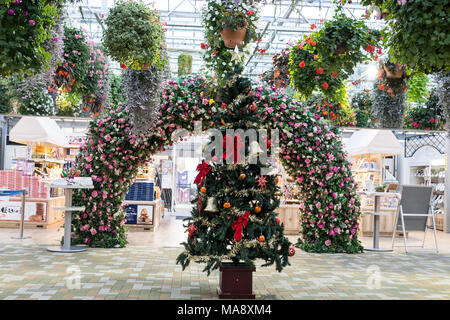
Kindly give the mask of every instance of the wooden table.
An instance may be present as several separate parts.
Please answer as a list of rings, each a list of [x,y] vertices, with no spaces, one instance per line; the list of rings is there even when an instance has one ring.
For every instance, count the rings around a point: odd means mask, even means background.
[[[390,212],[383,212],[380,210],[381,206],[380,203],[382,197],[395,197],[400,199],[401,195],[399,193],[381,192],[376,192],[360,191],[359,194],[365,195],[369,197],[374,196],[374,212],[365,212],[365,214],[373,215],[374,219],[373,240],[373,248],[364,248],[365,250],[372,251],[392,251],[392,249],[379,248],[379,227],[380,215],[390,215]]]
[[[76,189],[90,189],[94,188],[93,184],[88,185],[86,184],[70,184],[64,185],[51,183],[50,187],[56,188],[60,188],[65,189],[65,206],[54,208],[57,210],[65,210],[64,235],[64,244],[61,246],[56,246],[48,247],[47,250],[51,252],[56,252],[65,253],[86,251],[86,247],[74,246],[71,245],[71,229],[72,215],[72,211],[84,211],[86,207],[73,207],[72,204],[73,191]]]

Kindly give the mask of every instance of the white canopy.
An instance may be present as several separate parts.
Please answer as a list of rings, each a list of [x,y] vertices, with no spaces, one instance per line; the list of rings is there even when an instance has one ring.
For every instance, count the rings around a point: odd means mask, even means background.
[[[401,154],[403,150],[402,146],[394,135],[391,130],[361,129],[363,130],[356,131],[347,142],[345,146],[346,151],[348,152],[349,156],[354,156],[366,154],[373,154],[394,155]]]
[[[45,117],[35,117],[27,116],[21,118],[17,124],[12,128],[9,134],[9,140],[20,143],[32,145],[41,144],[55,147],[65,147],[67,144],[65,135],[61,130],[55,120]]]

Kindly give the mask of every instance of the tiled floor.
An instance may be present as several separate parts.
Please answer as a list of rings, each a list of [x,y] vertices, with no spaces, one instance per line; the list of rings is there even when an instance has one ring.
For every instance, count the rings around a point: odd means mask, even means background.
[[[181,266],[175,264],[175,258],[182,249],[179,244],[186,237],[181,227],[182,221],[167,216],[158,232],[134,232],[129,235],[130,245],[123,249],[89,249],[85,252],[72,254],[59,254],[46,251],[46,246],[57,244],[63,230],[38,230],[26,229],[25,234],[33,237],[26,240],[15,240],[10,237],[18,234],[18,229],[0,229],[0,299],[217,299],[218,272],[213,272],[209,278],[202,271],[202,265],[194,264],[181,273]],[[311,254],[299,251],[290,260],[292,264],[279,274],[273,267],[258,267],[254,277],[254,289],[257,299],[450,299],[450,234],[439,233],[441,254],[421,250],[406,254],[401,248],[390,253],[368,252],[356,255],[336,254]],[[428,248],[433,245],[430,231],[426,242]],[[371,245],[371,238],[362,238],[364,245]],[[389,245],[389,239],[382,239],[382,245]]]

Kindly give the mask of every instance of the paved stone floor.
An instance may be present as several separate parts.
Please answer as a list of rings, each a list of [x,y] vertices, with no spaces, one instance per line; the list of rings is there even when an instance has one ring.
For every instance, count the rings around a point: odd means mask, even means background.
[[[89,249],[85,252],[70,254],[53,253],[46,251],[47,245],[56,244],[63,230],[24,230],[33,238],[26,240],[13,240],[10,235],[17,235],[18,229],[0,229],[0,299],[217,299],[218,272],[213,272],[209,278],[202,271],[202,265],[193,264],[183,272],[175,262],[176,257],[182,250],[179,244],[185,237],[179,220],[166,218],[166,222],[157,233],[137,232],[130,233],[130,246],[122,249]],[[442,251],[438,254],[428,251],[416,251],[406,254],[401,249],[386,253],[370,252],[355,255],[339,254],[313,254],[302,252],[298,249],[296,255],[290,259],[291,265],[280,274],[272,267],[258,267],[262,261],[257,261],[257,271],[254,275],[254,289],[257,299],[450,299],[450,236],[440,233]],[[177,230],[176,234],[168,234],[166,229]],[[371,238],[365,238],[362,243],[370,244]],[[427,237],[427,243],[433,244],[431,237]],[[389,239],[384,239],[381,244],[387,244]]]

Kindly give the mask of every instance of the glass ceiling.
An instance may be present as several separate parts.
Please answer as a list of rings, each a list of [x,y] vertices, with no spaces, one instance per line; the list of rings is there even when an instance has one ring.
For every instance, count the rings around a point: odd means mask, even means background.
[[[311,32],[310,25],[314,23],[320,28],[324,21],[330,20],[333,15],[335,6],[331,0],[301,0],[293,9],[291,0],[275,0],[276,5],[270,4],[265,5],[261,11],[258,31],[263,33],[262,42],[258,44],[258,48],[268,50],[263,54],[255,51],[257,44],[252,44],[250,50],[251,54],[247,56],[245,73],[250,77],[254,78],[271,68],[273,55],[279,52],[304,34]],[[157,1],[144,1],[148,3],[152,3],[160,12],[163,21],[167,22],[166,40],[168,48],[172,76],[177,76],[177,59],[179,54],[186,52],[193,56],[193,62],[192,69],[193,73],[198,73],[203,65],[200,43],[204,42],[204,35],[201,20],[201,8],[208,2],[201,0],[159,0]],[[103,19],[107,16],[109,8],[114,6],[115,0],[85,0],[76,4],[68,5],[67,9],[68,21],[75,26],[81,26],[91,35],[95,42],[101,42],[102,29],[98,21]],[[349,81],[361,80],[361,86],[365,87],[364,82],[373,80],[373,68],[366,65],[357,69],[354,76]],[[345,6],[345,12],[348,16],[359,18],[364,14],[365,8],[360,5],[360,1],[355,1]],[[367,22],[368,27],[379,28],[383,27],[383,20],[372,20]],[[111,63],[114,69],[119,71],[117,63]]]

